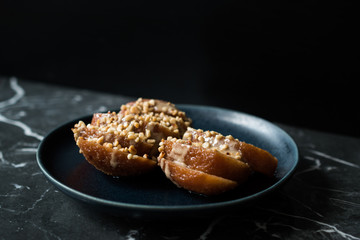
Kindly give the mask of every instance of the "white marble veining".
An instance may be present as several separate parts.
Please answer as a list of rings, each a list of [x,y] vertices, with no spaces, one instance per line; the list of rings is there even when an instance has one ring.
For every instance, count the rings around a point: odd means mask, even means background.
[[[342,159],[332,156],[329,155],[325,153],[315,150],[308,150],[312,153],[318,156],[323,157],[329,160],[334,161],[338,163],[339,163],[352,167],[356,168],[360,168],[360,166],[357,164],[352,163]]]
[[[10,99],[0,102],[0,122],[3,122],[20,128],[25,132],[23,133],[27,136],[33,137],[41,141],[43,138],[43,136],[35,132],[28,126],[24,123],[20,121],[7,118],[1,112],[5,110],[6,110],[6,108],[17,103],[25,94],[25,90],[19,85],[17,80],[15,77],[11,77],[13,78],[10,78],[10,85],[11,89],[16,93]],[[22,111],[22,115],[26,115],[26,112]]]
[[[62,238],[45,228],[42,227],[38,225],[33,222],[30,222],[32,226],[40,231],[44,234],[45,238],[45,239],[52,238],[59,240],[63,239]]]
[[[7,107],[16,103],[25,95],[25,93],[24,89],[19,86],[18,83],[17,78],[13,77],[12,76],[9,80],[10,86],[11,88],[15,93],[12,97],[6,100],[0,102],[0,109]]]
[[[9,129],[13,127],[22,131],[24,137],[18,139],[12,139],[11,135],[5,136],[0,134],[0,172],[3,177],[5,173],[9,175],[7,178],[10,182],[0,182],[0,216],[6,213],[16,216],[25,215],[35,210],[47,193],[53,189],[53,187],[49,187],[45,189],[38,195],[27,199],[26,202],[21,201],[24,195],[32,192],[36,193],[41,190],[37,186],[29,185],[19,179],[13,177],[20,171],[21,174],[29,174],[29,178],[36,176],[41,177],[34,161],[34,157],[39,143],[43,138],[43,135],[36,132],[26,123],[21,120],[27,117],[26,109],[18,111],[10,119],[8,112],[13,111],[15,105],[21,101],[25,97],[26,93],[25,89],[20,86],[17,79],[13,77],[9,79],[9,87],[13,94],[10,98],[0,102],[0,124]],[[23,227],[16,227],[16,232],[23,232]],[[33,227],[42,228],[33,223]],[[26,106],[26,100],[22,105]],[[31,180],[27,183],[31,185]],[[19,148],[17,146],[24,146]]]
[[[125,236],[125,240],[134,240],[139,239],[140,231],[136,229],[131,229]]]
[[[298,219],[317,224],[319,229],[315,230],[315,232],[322,232],[333,233],[340,237],[344,239],[349,239],[360,240],[360,237],[357,237],[339,230],[337,226],[329,224],[325,222],[320,221],[306,217],[299,215],[294,215],[282,212],[272,209],[263,209],[264,211],[268,211],[273,213],[276,214],[288,217],[289,218]]]
[[[304,156],[304,160],[305,159],[312,161],[314,164],[309,166],[309,167],[301,171],[299,171],[294,174],[295,176],[303,174],[307,172],[313,171],[316,170],[320,170],[321,168],[321,164],[320,160],[311,156]]]
[[[352,182],[360,182],[360,177],[358,173],[359,163],[342,155],[330,154],[317,142],[304,141],[299,147],[301,154],[300,164],[291,181],[280,190],[275,196],[246,210],[240,210],[208,221],[198,225],[184,224],[181,230],[170,223],[164,227],[156,223],[128,224],[121,219],[108,218],[79,208],[47,182],[37,166],[35,156],[37,148],[45,133],[54,127],[53,119],[60,117],[65,120],[90,112],[103,112],[115,105],[112,97],[104,97],[98,104],[84,104],[92,95],[86,92],[71,91],[65,104],[62,91],[53,90],[48,102],[36,95],[30,95],[20,81],[13,77],[8,80],[8,90],[13,94],[7,99],[0,101],[0,127],[11,133],[22,135],[15,140],[0,134],[0,173],[7,181],[0,181],[0,226],[9,226],[7,230],[19,236],[26,236],[26,232],[33,231],[39,239],[66,239],[63,229],[72,229],[74,235],[88,237],[103,235],[113,239],[163,239],[167,240],[186,239],[197,239],[201,240],[216,239],[225,233],[235,239],[329,239],[360,240],[360,231],[351,226],[360,214],[360,186],[348,184]],[[80,114],[77,110],[69,111],[69,117],[59,113],[59,109],[63,112],[71,107],[75,107],[83,103]],[[85,230],[73,229],[70,221],[73,217],[80,222]],[[300,140],[307,137],[307,132],[297,129],[292,133]],[[29,121],[29,116],[34,116],[34,112],[38,112],[44,118],[40,121]],[[353,179],[346,179],[350,174]]]
[[[4,156],[3,152],[0,151],[0,166],[7,167],[20,168],[25,167],[28,163],[29,162],[13,163],[12,163],[6,160]]]
[[[198,239],[199,240],[204,240],[208,239],[208,237],[211,233],[216,225],[228,216],[223,216],[218,218],[217,218],[209,224],[205,231],[202,233]]]
[[[37,133],[33,132],[31,128],[22,122],[17,120],[14,120],[7,118],[0,113],[0,121],[20,128],[25,132],[23,133],[27,136],[33,137],[41,141],[43,138],[43,136]]]
[[[15,227],[11,230],[15,234],[23,234],[28,235],[25,231],[39,232],[40,239],[63,239],[56,232],[52,231],[42,222],[41,218],[37,219],[32,217],[37,215],[39,211],[43,211],[44,199],[62,194],[49,184],[38,184],[47,182],[36,164],[35,153],[36,155],[38,145],[44,137],[44,133],[48,131],[39,131],[42,125],[47,125],[48,120],[54,122],[53,119],[58,117],[59,109],[68,108],[64,103],[63,90],[55,91],[47,101],[39,95],[35,96],[28,93],[26,89],[20,84],[17,78],[13,77],[1,84],[5,88],[0,88],[0,96],[3,96],[1,91],[7,91],[9,98],[0,100],[0,176],[6,181],[0,181],[0,225],[4,226],[3,219],[13,219],[17,216],[26,221],[15,221],[9,220],[7,224]],[[99,105],[95,105],[87,104],[83,111],[82,115],[86,112],[105,111],[109,110],[104,104],[110,101],[104,101]],[[70,98],[69,103],[75,106],[84,102],[84,93],[79,94],[74,93]],[[137,238],[135,232],[129,232],[129,240],[133,236]],[[4,135],[1,129],[6,129],[9,135]],[[72,112],[73,116],[78,116],[82,113]],[[2,227],[0,227],[0,239],[3,239],[2,234]],[[70,116],[64,119],[71,119],[75,117]],[[40,90],[39,94],[47,93]],[[16,140],[11,135],[17,135]],[[34,119],[37,114],[40,117]],[[91,93],[84,92],[90,96]],[[23,196],[27,196],[25,200]]]
[[[310,206],[290,195],[285,193],[284,191],[280,191],[281,194],[293,202],[298,204],[304,208],[308,210],[318,216],[322,218],[324,217],[323,214],[319,213],[318,211],[314,210],[314,208]]]

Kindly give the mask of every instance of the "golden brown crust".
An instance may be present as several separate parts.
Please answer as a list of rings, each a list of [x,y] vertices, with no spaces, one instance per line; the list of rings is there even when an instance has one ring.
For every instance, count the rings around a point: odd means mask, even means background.
[[[137,175],[154,167],[158,151],[158,145],[161,140],[170,136],[180,138],[185,131],[187,127],[191,123],[191,119],[187,118],[184,112],[177,110],[173,104],[158,100],[144,100],[140,98],[136,101],[123,105],[119,113],[112,112],[104,113],[95,113],[89,125],[81,121],[74,126],[73,131],[75,140],[81,151],[87,160],[97,168],[107,174],[124,176],[127,175]],[[133,169],[139,168],[138,172]]]
[[[81,129],[77,132],[78,137],[83,137],[83,140],[94,141],[101,145],[105,144],[109,146],[110,145],[116,149],[120,149],[122,148],[127,149],[132,146],[136,149],[136,153],[132,153],[142,156],[145,154],[149,154],[154,146],[154,143],[150,143],[146,141],[136,141],[136,138],[130,136],[133,135],[122,135],[104,131],[94,127],[90,126],[84,126],[77,129]],[[77,138],[74,139],[77,140]]]
[[[193,142],[209,143],[209,146],[218,148],[223,149],[222,151],[231,156],[244,162],[248,163],[251,168],[256,172],[258,172],[270,177],[273,177],[279,160],[267,151],[257,147],[251,144],[246,143],[234,138],[230,135],[226,136],[214,131],[205,131],[198,129],[189,128],[185,133],[183,138],[187,140],[191,140]]]
[[[179,140],[172,139],[176,141],[168,140],[164,140],[161,145],[162,145],[162,153],[161,157],[174,162],[180,162],[188,168],[206,173],[228,179],[241,183],[245,182],[248,178],[252,172],[251,168],[245,163],[241,161],[235,159],[223,153],[215,148],[206,148],[201,146],[197,146],[193,144],[189,141]]]
[[[164,159],[160,159],[159,165],[164,172],[168,179],[169,179],[175,184],[179,187],[186,189],[190,191],[210,196],[211,195],[217,195],[233,189],[237,187],[238,183],[234,181],[199,171],[188,168],[175,162]]]
[[[78,137],[77,144],[79,147],[86,160],[96,168],[101,171],[107,174],[117,176],[128,176],[139,175],[147,172],[151,170],[156,166],[156,162],[152,160],[147,159],[137,155],[131,155],[130,152],[123,151],[109,147],[105,145],[102,145],[94,141],[87,141],[82,137]]]
[[[278,159],[271,154],[267,151],[250,144],[244,142],[240,142],[240,147],[239,149],[242,153],[244,161],[247,162],[254,171],[261,173],[269,177],[273,177],[275,173],[278,163]]]
[[[160,143],[158,162],[168,178],[180,187],[196,192],[208,195],[216,194],[227,191],[231,188],[228,181],[235,182],[238,184],[244,183],[249,177],[253,170],[264,174],[268,176],[273,176],[277,165],[277,159],[264,150],[238,140],[229,135],[225,136],[214,131],[205,131],[198,129],[188,128],[182,139],[177,139],[170,137]],[[205,182],[208,186],[203,186]]]

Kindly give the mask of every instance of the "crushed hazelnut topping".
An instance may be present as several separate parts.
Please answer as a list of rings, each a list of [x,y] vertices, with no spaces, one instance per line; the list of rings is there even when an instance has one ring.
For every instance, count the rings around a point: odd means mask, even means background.
[[[123,118],[125,122],[126,120],[127,122],[132,120],[134,116],[132,115],[127,115]]]
[[[156,100],[153,99],[149,100],[149,102],[150,106],[154,106],[155,105],[155,101]]]
[[[113,148],[113,144],[111,143],[106,143],[107,145],[106,146],[110,148]]]
[[[138,152],[137,151],[135,147],[133,146],[135,145],[131,145],[129,148],[129,152],[134,155]]]
[[[217,134],[215,137],[215,138],[217,141],[221,140],[224,136],[220,134]]]
[[[220,150],[224,150],[228,149],[229,146],[227,144],[224,144],[220,145],[219,149],[220,147]]]
[[[134,106],[133,105],[130,109],[130,112],[134,114],[136,114],[140,113],[140,109],[138,107]]]
[[[238,160],[242,159],[241,158],[241,156],[239,155],[235,155],[234,158]]]
[[[164,151],[165,148],[162,146],[161,145],[158,149],[158,150],[160,153]]]
[[[190,132],[187,132],[183,135],[183,139],[191,140],[192,136]]]
[[[128,132],[127,137],[129,140],[132,140],[136,138],[136,136],[134,132]]]
[[[146,128],[145,133],[146,138],[149,138],[151,135],[151,133],[149,129],[147,129]]]
[[[104,136],[102,136],[96,140],[97,143],[102,144],[104,141]]]
[[[224,153],[240,161],[242,158],[241,152],[239,152],[239,140],[230,135],[226,136],[226,137],[219,133],[214,131],[204,131],[200,129],[194,129],[189,127],[183,136],[183,139],[187,140],[191,140],[194,146],[199,146],[206,147],[208,142],[210,148],[215,149],[219,151],[227,151],[222,153]]]
[[[95,120],[91,123],[86,125],[82,120],[78,122],[73,129],[75,140],[82,136],[89,141],[95,141],[100,144],[127,153],[132,154],[129,159],[136,155],[138,149],[136,146],[144,144],[150,144],[157,148],[162,138],[166,138],[168,135],[180,137],[191,123],[191,119],[187,118],[184,112],[177,110],[173,104],[159,100],[151,99],[150,100],[140,98],[135,101],[122,105],[118,113],[114,112],[100,113],[94,114]],[[145,158],[153,158],[147,154]],[[126,146],[121,146],[124,141]]]
[[[234,137],[230,135],[228,135],[224,138],[231,140],[234,140]]]
[[[211,145],[207,142],[206,142],[202,144],[202,147],[207,148],[211,147],[209,146]]]

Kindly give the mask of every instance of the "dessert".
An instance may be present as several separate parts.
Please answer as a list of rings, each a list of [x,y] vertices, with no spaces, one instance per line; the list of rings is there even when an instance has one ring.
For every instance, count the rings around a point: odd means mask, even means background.
[[[244,183],[252,171],[248,164],[238,160],[235,158],[226,154],[226,152],[217,147],[211,147],[208,145],[197,142],[177,139],[169,137],[167,140],[162,141],[160,149],[161,154],[159,155],[159,159],[165,158],[166,159],[185,166],[189,168],[207,173],[235,181],[239,183]]]
[[[204,145],[208,145],[213,148],[218,148],[224,152],[228,155],[240,160],[246,163],[256,172],[258,172],[270,177],[273,176],[277,167],[278,161],[274,156],[267,151],[257,147],[251,144],[246,143],[237,139],[230,135],[226,136],[214,131],[204,131],[200,129],[197,130],[189,127],[183,138],[190,141],[203,143]]]
[[[191,119],[187,118],[184,112],[178,110],[173,104],[159,100],[152,100],[139,98],[137,101],[131,102],[121,106],[121,110],[117,113],[113,112],[103,113],[95,113],[90,124],[86,124],[81,121],[74,126],[73,131],[76,143],[87,161],[101,171],[107,174],[117,176],[124,176],[139,175],[149,171],[157,165],[156,158],[158,154],[158,145],[161,140],[170,136],[177,137],[181,137],[191,123]]]
[[[192,191],[206,195],[215,195],[229,190],[246,181],[253,171],[259,172],[268,176],[273,176],[277,165],[277,159],[264,150],[247,143],[241,142],[230,135],[226,136],[214,131],[204,131],[200,129],[189,128],[183,135],[183,139],[177,139],[170,137],[160,143],[158,162],[167,177],[179,187]],[[194,179],[203,179],[198,182]]]
[[[246,181],[252,172],[252,171],[248,164],[238,160],[231,156],[227,155],[224,151],[217,147],[212,147],[208,144],[200,142],[193,142],[189,140],[185,140],[168,137],[168,139],[161,142],[159,148],[160,154],[158,158],[159,164],[166,176],[168,178],[178,186],[188,190],[207,195],[215,195],[229,190]],[[201,179],[201,181],[196,181],[196,179]]]
[[[122,105],[119,112],[94,113],[90,124],[79,121],[72,129],[76,143],[86,160],[97,169],[109,175],[118,176],[134,176],[143,174],[159,166],[167,178],[171,180],[178,187],[197,193],[205,195],[217,195],[233,189],[246,182],[254,171],[270,177],[274,176],[278,163],[277,159],[268,152],[253,145],[238,140],[230,135],[226,136],[214,131],[206,131],[190,127],[192,121],[172,103],[160,100],[140,98],[134,101]]]
[[[187,167],[172,161],[166,160],[162,157],[159,161],[159,164],[166,175],[173,183],[179,187],[187,190],[205,195],[217,195],[233,189],[239,186],[237,182],[213,175],[205,173],[204,172],[188,168]]]

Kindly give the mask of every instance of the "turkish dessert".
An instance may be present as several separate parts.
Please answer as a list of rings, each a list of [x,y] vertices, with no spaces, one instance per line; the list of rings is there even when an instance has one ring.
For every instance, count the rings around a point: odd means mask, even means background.
[[[184,112],[180,111],[171,103],[159,100],[153,100],[139,98],[137,101],[131,102],[121,106],[121,110],[117,113],[113,112],[103,113],[95,113],[90,124],[86,124],[81,121],[74,126],[73,131],[76,143],[87,161],[101,171],[107,174],[117,176],[124,176],[139,175],[149,171],[157,165],[156,158],[158,154],[158,145],[161,140],[169,136],[176,137],[181,137],[191,123],[191,119],[187,118]]]
[[[150,171],[159,165],[166,177],[179,187],[194,192],[205,195],[217,195],[235,188],[247,181],[254,171],[270,177],[274,176],[278,160],[268,152],[262,149],[234,138],[230,135],[226,136],[214,131],[205,131],[190,127],[192,120],[186,116],[185,112],[178,110],[173,103],[160,100],[139,98],[138,100],[122,105],[119,112],[97,113],[93,115],[91,123],[87,124],[80,120],[72,129],[76,143],[87,161],[100,171],[113,176],[130,176],[139,175]]]
[[[278,161],[274,156],[267,151],[257,147],[251,144],[246,143],[237,139],[230,135],[226,136],[214,131],[204,131],[200,129],[196,130],[189,127],[183,138],[190,141],[203,143],[204,146],[208,146],[211,148],[216,148],[230,156],[241,161],[246,163],[250,166],[253,171],[261,173],[267,176],[272,177],[274,174],[277,167]]]
[[[158,162],[167,177],[178,186],[195,192],[207,195],[215,195],[229,190],[246,181],[253,171],[259,172],[269,176],[273,176],[277,165],[277,159],[266,151],[247,143],[241,142],[230,135],[225,137],[221,134],[214,131],[204,131],[200,129],[196,130],[189,127],[182,139],[177,139],[170,137],[160,143]]]

